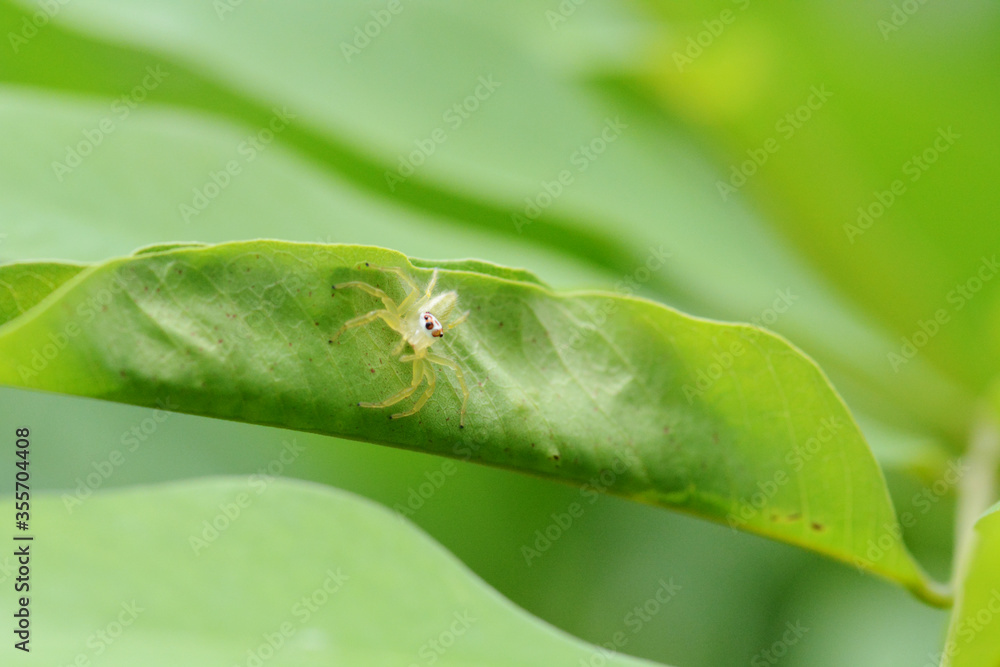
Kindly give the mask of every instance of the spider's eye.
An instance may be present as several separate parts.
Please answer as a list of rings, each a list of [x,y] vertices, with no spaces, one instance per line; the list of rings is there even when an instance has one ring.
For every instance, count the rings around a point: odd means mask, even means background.
[[[429,312],[425,312],[422,316],[424,320],[424,326],[426,330],[430,332],[433,337],[438,338],[443,335],[443,328],[441,324],[433,314]]]

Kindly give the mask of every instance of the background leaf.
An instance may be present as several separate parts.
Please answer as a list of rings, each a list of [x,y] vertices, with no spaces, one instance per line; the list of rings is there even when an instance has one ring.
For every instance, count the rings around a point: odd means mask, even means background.
[[[948,667],[975,667],[1000,663],[1000,637],[997,633],[995,623],[1000,614],[1000,579],[997,575],[996,563],[1000,555],[1000,505],[996,505],[984,514],[975,525],[975,542],[968,571],[959,594],[956,606],[951,618],[948,637],[942,650],[942,665]]]
[[[324,487],[254,475],[246,478],[215,478],[150,488],[97,494],[82,504],[69,506],[54,494],[35,498],[34,542],[29,542],[33,572],[49,583],[33,586],[30,605],[34,632],[29,654],[16,656],[25,665],[71,664],[80,659],[108,665],[173,665],[181,653],[189,665],[327,665],[331,664],[552,665],[599,659],[610,665],[653,665],[587,645],[529,616],[496,593],[429,538],[393,514],[350,494]],[[650,597],[664,605],[681,590],[670,582],[651,582]],[[7,612],[14,614],[14,600],[5,596]]]
[[[381,4],[270,9],[246,4],[224,19],[209,5],[143,2],[124,13],[112,3],[90,0],[61,11],[53,23],[72,27],[86,38],[51,27],[5,66],[7,79],[46,82],[73,95],[44,102],[47,121],[82,95],[99,100],[79,121],[63,117],[64,129],[11,137],[28,152],[53,158],[9,175],[10,197],[17,207],[29,191],[52,188],[53,162],[63,162],[85,128],[111,117],[116,129],[97,155],[66,176],[51,207],[58,209],[84,188],[86,205],[73,207],[79,217],[105,205],[94,193],[113,185],[113,207],[92,223],[99,230],[121,222],[134,240],[115,254],[163,237],[142,238],[131,220],[157,221],[178,235],[196,227],[201,241],[274,236],[274,226],[302,214],[294,240],[391,244],[413,256],[442,256],[426,243],[445,234],[467,249],[458,256],[483,256],[498,263],[558,267],[569,262],[584,281],[613,283],[632,276],[656,247],[672,252],[670,264],[641,282],[644,290],[698,315],[748,321],[766,316],[777,290],[790,289],[799,297],[795,307],[767,325],[792,338],[826,367],[849,398],[898,427],[927,429],[940,438],[959,438],[968,419],[969,401],[961,388],[917,358],[901,379],[884,360],[894,341],[819,277],[750,208],[719,200],[716,173],[682,124],[665,117],[649,101],[600,84],[604,73],[640,59],[656,41],[646,13],[624,14],[613,5],[592,4],[593,12],[577,12],[573,29],[553,31],[542,3],[494,11],[489,18],[446,2],[429,3],[407,13],[358,57],[346,59],[343,49]],[[448,135],[411,177],[390,189],[387,178],[436,127]],[[513,220],[567,167],[573,180],[527,227]],[[458,128],[444,118],[449,109],[475,93],[481,77],[492,77],[500,84]],[[148,78],[148,67],[168,74],[142,95],[150,100],[121,119],[108,106]],[[192,215],[179,213],[233,159],[241,173]],[[278,108],[296,116],[263,151],[248,150],[245,142],[267,128]],[[264,177],[261,157],[287,146],[308,163]],[[595,160],[579,153],[616,119],[627,126]],[[66,51],[88,54],[56,72],[48,64]],[[410,71],[401,65],[421,52],[435,65]],[[175,111],[166,125],[150,116],[155,103]],[[39,111],[17,104],[11,114],[28,112],[35,128]],[[23,12],[8,6],[9,25],[19,27]],[[595,51],[587,35],[601,30],[603,47]],[[118,200],[124,190],[142,194],[138,202]],[[234,126],[228,134],[215,131],[224,118]],[[330,219],[349,221],[332,236]],[[149,155],[160,155],[157,167],[141,166]]]
[[[994,216],[989,184],[995,177],[995,155],[1000,133],[989,111],[1000,103],[1000,87],[990,65],[997,58],[1000,12],[995,4],[974,2],[940,6],[854,1],[831,6],[708,1],[693,11],[655,0],[645,4],[665,19],[658,36],[660,57],[645,61],[636,75],[643,90],[671,114],[700,129],[725,169],[722,182],[770,137],[780,146],[733,197],[753,199],[775,228],[867,315],[894,331],[893,344],[884,353],[899,352],[903,338],[918,342],[919,357],[932,361],[943,374],[979,393],[996,377],[1000,317],[994,253],[1000,242],[997,225],[980,223]],[[727,8],[735,18],[691,66],[678,66],[670,57],[701,29],[702,14],[715,18]],[[917,334],[940,310],[945,315],[925,340]],[[805,106],[818,87],[827,94]],[[897,368],[904,379],[911,370],[906,362]]]

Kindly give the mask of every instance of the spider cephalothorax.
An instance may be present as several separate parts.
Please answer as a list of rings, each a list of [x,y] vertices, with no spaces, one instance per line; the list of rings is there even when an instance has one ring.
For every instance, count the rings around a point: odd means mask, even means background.
[[[381,300],[385,308],[373,310],[346,322],[336,334],[336,339],[347,329],[367,324],[380,318],[402,337],[392,351],[393,356],[401,353],[408,343],[414,352],[398,357],[401,362],[413,362],[413,375],[410,385],[380,402],[359,402],[359,407],[382,408],[390,406],[412,395],[426,378],[428,386],[426,390],[409,410],[389,415],[393,419],[413,415],[421,409],[434,392],[436,384],[435,364],[451,368],[455,373],[463,394],[459,426],[464,428],[464,418],[469,394],[462,371],[456,362],[431,352],[430,347],[449,330],[464,321],[469,314],[467,310],[445,326],[441,320],[448,320],[458,301],[458,295],[454,290],[433,295],[439,272],[435,270],[426,289],[421,289],[400,267],[378,267],[364,263],[365,267],[398,275],[410,290],[404,299],[398,304],[381,289],[362,281],[351,281],[334,285],[334,290],[353,286]]]

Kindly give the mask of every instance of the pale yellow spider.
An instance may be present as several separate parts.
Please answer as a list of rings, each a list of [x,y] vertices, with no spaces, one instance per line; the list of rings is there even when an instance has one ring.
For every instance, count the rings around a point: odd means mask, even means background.
[[[435,364],[451,368],[456,374],[463,396],[459,427],[464,429],[464,420],[469,393],[462,370],[456,362],[431,352],[430,347],[449,330],[459,325],[469,316],[468,310],[446,326],[440,321],[448,319],[458,300],[457,292],[449,291],[436,295],[432,294],[438,275],[436,268],[427,287],[423,291],[400,267],[378,267],[365,262],[365,267],[398,275],[411,290],[399,305],[381,289],[362,281],[351,281],[332,285],[335,290],[351,287],[359,289],[381,300],[385,307],[348,320],[335,335],[335,340],[347,329],[367,324],[380,318],[402,337],[391,352],[392,356],[400,354],[408,342],[414,352],[399,357],[400,362],[412,362],[413,375],[410,385],[380,402],[359,402],[358,406],[368,408],[382,408],[391,406],[415,393],[425,378],[429,386],[409,410],[390,415],[390,420],[412,415],[420,411],[434,392],[436,384]]]

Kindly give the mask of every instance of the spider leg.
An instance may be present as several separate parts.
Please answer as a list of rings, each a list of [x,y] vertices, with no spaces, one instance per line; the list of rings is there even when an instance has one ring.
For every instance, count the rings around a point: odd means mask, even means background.
[[[401,267],[387,266],[378,266],[365,262],[357,264],[355,268],[359,268],[362,264],[367,268],[368,268],[380,271],[393,273],[397,275],[415,291],[419,292],[420,288],[414,281]]]
[[[396,313],[399,309],[394,300],[390,297],[382,290],[368,283],[361,281],[347,281],[349,282],[339,283],[332,286],[336,290],[348,287],[353,287],[361,290],[381,300],[388,311]]]
[[[379,402],[359,402],[358,406],[367,408],[381,408],[388,407],[406,398],[414,393],[420,385],[424,375],[424,362],[420,359],[414,359],[413,368],[413,375],[411,384],[395,394]]]
[[[402,270],[397,267],[387,267],[387,270],[395,270],[400,272],[399,275],[403,276],[412,289],[407,295],[398,307],[398,312],[405,313],[421,293],[421,289],[400,271]],[[432,291],[437,279],[437,271],[436,268],[432,275],[431,281],[423,294],[425,300],[430,298]]]
[[[396,345],[390,353],[390,356],[395,356],[401,354],[407,342],[406,338],[402,338]]]
[[[419,288],[415,288],[410,291],[399,305],[398,308],[398,312],[403,313],[407,312],[420,293]]]
[[[467,402],[470,394],[465,381],[463,371],[457,363],[444,357],[430,353],[426,353],[425,358],[427,361],[441,365],[452,369],[455,373],[460,385],[463,396],[459,427],[464,429],[464,417],[466,413]]]
[[[456,320],[447,325],[447,329],[449,330],[458,326],[468,318],[470,311],[467,310],[460,315]]]
[[[423,364],[421,359],[415,359],[415,366],[418,362],[423,368],[423,374],[426,378],[428,382],[428,388],[409,410],[391,415],[391,419],[396,419],[412,415],[419,412],[434,392],[436,384],[436,373],[430,364]]]
[[[438,270],[434,269],[431,279],[426,288],[424,296],[425,296],[425,299],[430,299],[438,278]]]
[[[387,310],[379,309],[351,319],[344,323],[334,336],[333,340],[337,340],[347,329],[365,325],[380,318],[384,320],[391,328],[398,331],[398,316]]]

